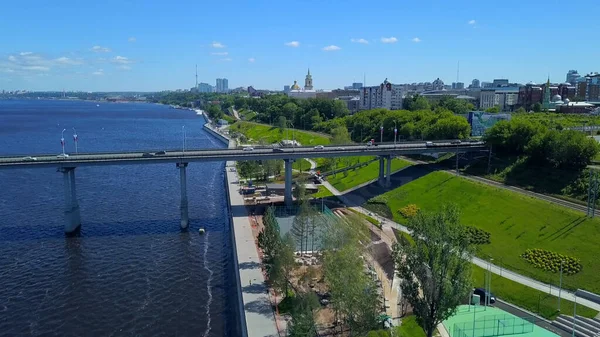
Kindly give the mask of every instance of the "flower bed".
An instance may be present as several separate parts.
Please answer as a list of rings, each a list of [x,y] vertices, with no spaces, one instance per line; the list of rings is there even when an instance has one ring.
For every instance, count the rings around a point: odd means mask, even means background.
[[[561,268],[561,260],[562,264],[563,272],[568,275],[572,275],[582,270],[582,266],[579,259],[567,256],[546,250],[535,248],[537,249],[528,249],[520,256],[537,268],[553,272],[559,272]]]

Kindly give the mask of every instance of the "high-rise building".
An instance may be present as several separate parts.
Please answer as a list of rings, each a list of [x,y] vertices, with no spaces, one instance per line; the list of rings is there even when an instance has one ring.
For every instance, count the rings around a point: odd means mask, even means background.
[[[462,82],[453,82],[451,88],[454,89],[464,89],[464,83]]]
[[[477,79],[473,79],[472,81],[471,88],[480,88],[480,81]]]
[[[229,92],[228,91],[228,79],[224,78],[217,78],[216,81],[216,92],[223,93]]]
[[[213,88],[210,84],[201,82],[201,83],[198,84],[198,91],[202,93],[208,93],[213,92]]]
[[[395,85],[389,82],[386,78],[380,86],[364,87],[362,90],[362,100],[361,109],[365,110],[377,108],[386,108],[390,110],[402,110],[403,100],[405,96],[404,87],[401,85]]]
[[[288,93],[290,90],[290,85],[284,85],[283,91],[286,93]]]
[[[575,85],[577,81],[581,76],[579,75],[577,70],[569,70],[567,73],[566,78],[566,82],[571,84],[574,85]]]
[[[494,88],[495,87],[499,87],[508,86],[509,84],[509,80],[507,79],[494,79],[492,84]]]
[[[352,89],[358,90],[363,88],[363,83],[358,82],[354,82],[353,84],[352,82]]]

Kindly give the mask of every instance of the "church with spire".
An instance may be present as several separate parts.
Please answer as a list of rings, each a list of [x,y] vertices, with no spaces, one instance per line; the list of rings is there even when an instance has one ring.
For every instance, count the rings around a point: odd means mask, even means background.
[[[309,68],[306,76],[304,84],[304,88],[301,88],[298,84],[296,80],[295,80],[288,93],[287,93],[289,97],[294,97],[302,99],[311,98],[316,98],[316,92],[314,89],[312,76]]]

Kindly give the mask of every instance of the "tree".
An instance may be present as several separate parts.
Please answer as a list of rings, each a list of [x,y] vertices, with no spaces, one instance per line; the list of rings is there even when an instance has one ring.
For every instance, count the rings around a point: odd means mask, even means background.
[[[500,110],[499,106],[495,105],[495,106],[489,108],[485,110],[485,112],[492,113],[499,113],[500,111]]]
[[[220,106],[216,104],[211,104],[208,109],[207,112],[210,118],[214,119],[218,119],[222,118],[223,115],[223,111],[222,111]]]
[[[464,228],[459,221],[459,213],[456,208],[446,206],[438,213],[428,213],[420,212],[410,220],[414,244],[404,245],[395,244],[393,254],[397,268],[396,272],[403,281],[401,286],[402,292],[412,306],[418,322],[428,337],[432,336],[435,329],[439,323],[453,315],[457,307],[467,296],[471,288],[471,279],[470,260],[473,250],[464,232]]]
[[[542,111],[542,107],[541,103],[538,102],[534,104],[532,109],[533,109],[534,112],[540,112]]]
[[[268,207],[263,217],[263,230],[258,235],[258,244],[263,252],[263,262],[268,270],[272,267],[273,261],[277,252],[279,251],[281,243],[280,232],[280,228],[276,218],[273,207]]]
[[[527,112],[524,107],[519,107],[515,112],[516,114],[520,114],[525,113]]]
[[[272,264],[271,268],[267,269],[267,278],[271,286],[288,296],[288,288],[292,275],[292,273],[295,267],[295,244],[293,239],[289,233],[286,234],[277,247],[277,251],[273,254]]]
[[[413,111],[424,110],[428,110],[430,109],[430,105],[426,98],[422,96],[417,94],[417,95],[405,99],[406,101],[406,108],[409,110]]]
[[[539,133],[531,139],[526,149],[526,151],[532,161],[542,165],[549,164],[555,167],[564,168],[575,168],[579,169],[583,168],[589,164],[599,151],[599,146],[596,140],[587,137],[583,133],[571,130],[566,130],[562,131],[556,130],[551,130],[543,133]]]
[[[256,178],[260,170],[260,166],[257,161],[239,161],[238,164],[238,171],[240,175],[241,176],[247,179],[249,179]]]
[[[317,336],[317,333],[315,325],[314,314],[316,310],[320,307],[318,299],[314,292],[309,292],[307,293],[301,293],[297,294],[291,314],[291,320],[288,326],[288,336],[293,337],[310,337]]]
[[[279,129],[280,133],[283,133],[284,131],[287,127],[287,118],[284,116],[279,116],[278,120],[277,121],[277,126]]]
[[[294,219],[291,230],[290,232],[299,244],[301,254],[308,250],[308,242],[311,226],[311,224],[314,220],[315,216],[315,212],[308,201],[303,199],[305,199],[303,191],[301,195],[298,196],[299,203],[300,203],[298,212]],[[304,190],[304,188],[297,187],[297,190]],[[297,185],[303,185],[302,183]]]
[[[437,104],[438,107],[441,107],[451,111],[456,114],[465,114],[470,111],[474,110],[474,105],[466,100],[462,99],[458,99],[454,97],[450,96],[443,96]]]
[[[341,126],[336,128],[331,131],[332,137],[331,143],[333,144],[337,144],[341,145],[344,144],[348,144],[351,142],[350,135],[348,131],[348,128],[344,126]]]

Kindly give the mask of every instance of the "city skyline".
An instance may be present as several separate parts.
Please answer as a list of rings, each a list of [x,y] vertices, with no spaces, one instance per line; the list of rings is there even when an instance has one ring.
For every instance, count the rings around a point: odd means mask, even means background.
[[[508,78],[512,82],[541,82],[549,76],[553,82],[562,82],[569,69],[578,69],[581,75],[598,70],[594,60],[600,58],[600,46],[588,43],[596,30],[592,21],[572,20],[558,29],[549,29],[566,13],[560,8],[541,1],[522,2],[506,1],[502,9],[485,3],[477,5],[438,2],[435,6],[418,3],[404,4],[389,3],[386,10],[363,6],[358,17],[355,10],[363,2],[351,1],[343,4],[309,2],[299,7],[287,2],[275,8],[264,2],[228,4],[224,3],[145,4],[134,1],[126,4],[111,0],[103,6],[114,10],[101,10],[94,5],[70,1],[60,8],[35,1],[30,4],[4,3],[0,30],[11,33],[0,36],[0,90],[149,91],[188,89],[194,86],[194,66],[198,63],[198,82],[214,83],[215,78],[228,78],[231,88],[251,86],[255,88],[277,90],[303,79],[307,68],[312,70],[315,89],[333,89],[366,79],[366,85],[377,85],[387,78],[393,83],[431,82],[439,77],[447,84],[457,81],[457,63],[460,62],[460,82],[468,84],[474,79],[490,81],[496,78]],[[573,3],[570,12],[592,12],[600,10],[598,3]],[[201,12],[227,13],[227,21],[217,15],[198,18]],[[218,25],[218,30],[201,30]],[[542,7],[545,15],[535,15]],[[23,25],[28,29],[13,29]],[[569,41],[561,45],[556,41]]]

